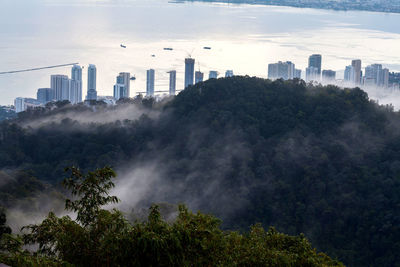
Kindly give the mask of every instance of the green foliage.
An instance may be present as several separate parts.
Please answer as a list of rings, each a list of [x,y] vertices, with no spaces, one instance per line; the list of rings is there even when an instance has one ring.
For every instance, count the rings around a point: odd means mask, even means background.
[[[73,167],[69,169],[72,174],[70,178],[64,180],[64,186],[71,191],[72,195],[80,197],[78,200],[74,201],[67,199],[66,204],[66,210],[70,210],[77,213],[77,221],[85,226],[91,225],[89,223],[95,222],[101,207],[107,204],[118,203],[118,197],[108,195],[109,190],[115,186],[111,179],[116,177],[115,172],[110,167],[106,167],[87,174],[88,175],[83,175],[79,169]]]
[[[38,225],[31,225],[24,228],[26,232],[23,237],[7,235],[2,238],[2,251],[0,261],[16,266],[206,266],[344,266],[340,263],[332,260],[326,255],[317,253],[303,236],[292,237],[281,234],[271,229],[266,233],[260,225],[254,226],[249,234],[243,235],[236,232],[225,232],[219,228],[221,221],[212,216],[200,213],[194,214],[184,206],[179,206],[179,214],[172,224],[162,221],[158,206],[152,205],[147,222],[129,224],[118,210],[107,211],[100,208],[115,199],[105,197],[113,186],[111,180],[116,174],[108,167],[84,175],[76,168],[71,169],[71,177],[65,180],[64,185],[78,198],[73,202],[67,200],[66,210],[72,209],[79,214],[84,214],[75,221],[68,216],[60,218],[51,212],[43,222]],[[21,249],[23,244],[38,245],[38,250],[33,254]]]
[[[400,149],[399,114],[389,106],[380,106],[368,99],[368,95],[358,88],[342,90],[334,86],[307,85],[300,80],[275,81],[246,77],[234,77],[225,79],[213,79],[187,88],[168,103],[160,103],[150,99],[125,99],[113,107],[59,104],[21,114],[20,119],[0,123],[0,169],[18,169],[41,180],[55,184],[59,183],[65,166],[77,166],[84,172],[105,166],[124,169],[156,162],[162,176],[157,189],[150,192],[140,201],[145,205],[162,202],[179,203],[191,202],[191,207],[217,216],[223,220],[222,228],[244,231],[259,221],[264,226],[274,225],[278,231],[294,235],[304,233],[316,248],[352,266],[395,266],[400,260],[400,216]],[[102,123],[82,123],[73,115],[82,112],[105,114],[109,111],[126,112],[126,107],[135,107],[141,111],[152,111],[160,116],[143,115],[137,119]],[[0,196],[8,206],[16,197],[4,187],[0,189]],[[29,195],[29,186],[22,186],[20,195]],[[61,119],[48,123],[42,123],[53,117]],[[24,185],[30,185],[24,177]]]

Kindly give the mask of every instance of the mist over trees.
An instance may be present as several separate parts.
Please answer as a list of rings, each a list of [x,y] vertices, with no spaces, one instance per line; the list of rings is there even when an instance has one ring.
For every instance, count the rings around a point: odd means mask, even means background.
[[[246,77],[234,77],[225,79],[213,79],[188,88],[170,101],[156,102],[152,99],[124,100],[114,107],[98,105],[92,107],[63,105],[30,111],[21,114],[19,119],[2,122],[0,126],[0,168],[5,176],[20,171],[46,185],[57,186],[63,179],[65,166],[78,166],[83,172],[112,165],[122,177],[115,189],[123,188],[126,195],[122,202],[136,210],[158,202],[185,203],[192,209],[210,213],[222,219],[224,229],[246,230],[249,226],[259,222],[265,227],[274,226],[278,231],[293,235],[303,233],[317,249],[352,266],[396,266],[400,260],[400,190],[400,116],[389,107],[376,105],[361,89],[340,89],[334,86],[307,85],[301,80],[275,81]],[[2,204],[8,207],[7,197],[1,197]],[[7,193],[2,185],[0,195]]]
[[[323,253],[317,253],[303,235],[293,237],[278,233],[273,227],[266,231],[259,225],[253,226],[248,234],[242,235],[237,232],[227,232],[220,229],[220,221],[214,217],[200,213],[194,214],[183,205],[179,205],[179,214],[171,224],[163,221],[157,204],[151,207],[147,221],[130,224],[124,217],[122,213],[116,209],[108,210],[103,209],[104,205],[120,202],[117,197],[110,195],[110,190],[115,186],[114,181],[116,174],[111,168],[107,167],[83,174],[78,168],[68,168],[72,175],[63,182],[74,198],[65,200],[65,209],[77,214],[75,221],[69,216],[57,217],[52,211],[41,223],[24,226],[22,235],[10,235],[10,229],[4,226],[6,221],[4,214],[0,214],[0,261],[15,266],[173,266],[322,266],[344,266],[339,262],[331,259]],[[39,248],[29,250],[23,249],[22,245],[35,245]]]

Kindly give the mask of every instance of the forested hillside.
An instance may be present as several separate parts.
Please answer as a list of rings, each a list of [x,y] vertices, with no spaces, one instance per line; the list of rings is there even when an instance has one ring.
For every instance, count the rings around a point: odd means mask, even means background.
[[[7,176],[18,170],[56,186],[64,177],[63,168],[74,165],[85,171],[110,165],[120,174],[124,194],[121,198],[137,210],[154,202],[185,203],[192,209],[204,211],[222,217],[224,228],[244,230],[258,221],[265,227],[274,226],[279,231],[293,235],[304,233],[318,249],[350,266],[396,266],[400,261],[400,116],[389,107],[380,106],[369,100],[367,94],[359,89],[340,89],[333,86],[326,87],[307,85],[299,80],[273,82],[258,78],[235,77],[224,79],[213,79],[186,89],[170,101],[156,102],[151,99],[124,100],[114,107],[99,105],[93,107],[75,106],[62,103],[39,110],[23,113],[18,120],[3,122],[0,127],[0,167]]]

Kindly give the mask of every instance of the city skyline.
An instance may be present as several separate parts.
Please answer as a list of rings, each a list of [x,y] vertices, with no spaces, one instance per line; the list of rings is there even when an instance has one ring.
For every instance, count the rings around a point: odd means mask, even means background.
[[[333,70],[323,68],[322,54],[311,54],[308,59],[308,67],[306,68],[305,79],[306,82],[319,82],[341,86],[360,86],[363,88],[374,87],[389,88],[390,85],[394,89],[399,90],[399,83],[390,82],[393,75],[388,68],[383,68],[381,64],[373,64],[366,66],[364,73],[362,70],[362,60],[358,59],[351,60],[351,64],[345,67],[344,76],[342,80],[346,84],[340,83],[341,79],[337,79],[337,72]],[[24,110],[29,107],[39,106],[51,101],[61,101],[66,100],[74,104],[82,102],[82,67],[78,65],[73,65],[71,72],[71,79],[66,75],[57,74],[50,77],[50,88],[39,88],[37,91],[37,99],[31,98],[17,97],[14,101],[14,106],[19,112]],[[303,78],[301,69],[296,69],[296,65],[290,61],[279,61],[275,63],[268,64],[268,78],[273,80],[276,79],[285,79]],[[131,80],[131,74],[128,72],[120,72],[113,87],[112,99],[116,101],[122,98],[127,98],[132,97],[129,92]],[[204,81],[204,73],[200,71],[194,71],[195,58],[185,58],[185,86],[187,82],[189,86]],[[106,96],[97,96],[97,67],[93,64],[89,64],[88,70],[87,91],[86,100],[97,100]],[[156,89],[155,69],[150,69],[146,71],[146,96],[154,96],[158,93],[165,93],[166,91]],[[177,74],[176,70],[166,72],[169,74],[169,82],[168,95],[174,95],[179,91],[176,87]],[[218,78],[220,73],[215,70],[210,70],[208,74],[208,79]],[[233,77],[233,70],[225,70],[225,77]],[[132,80],[136,80],[136,76],[132,76]]]

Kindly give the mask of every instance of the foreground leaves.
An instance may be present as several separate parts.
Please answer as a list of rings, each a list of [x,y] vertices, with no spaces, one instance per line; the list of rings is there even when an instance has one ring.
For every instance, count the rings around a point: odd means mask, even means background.
[[[111,168],[106,167],[84,175],[77,169],[71,168],[71,176],[63,183],[78,199],[66,201],[66,209],[77,212],[77,220],[67,216],[60,218],[51,212],[41,224],[24,227],[25,234],[21,237],[7,234],[2,238],[0,260],[13,266],[311,266],[343,266],[342,264],[331,259],[325,254],[316,252],[304,236],[290,236],[279,233],[272,227],[267,232],[259,225],[253,226],[248,234],[241,234],[237,232],[227,232],[220,229],[221,221],[213,216],[200,213],[193,214],[183,205],[179,206],[179,214],[172,224],[163,220],[157,205],[151,207],[147,221],[131,224],[126,220],[121,212],[115,209],[108,211],[100,208],[106,204],[114,202],[118,199],[107,194],[114,185],[112,181],[115,175]],[[38,245],[36,252],[29,252],[21,248],[25,245]]]

